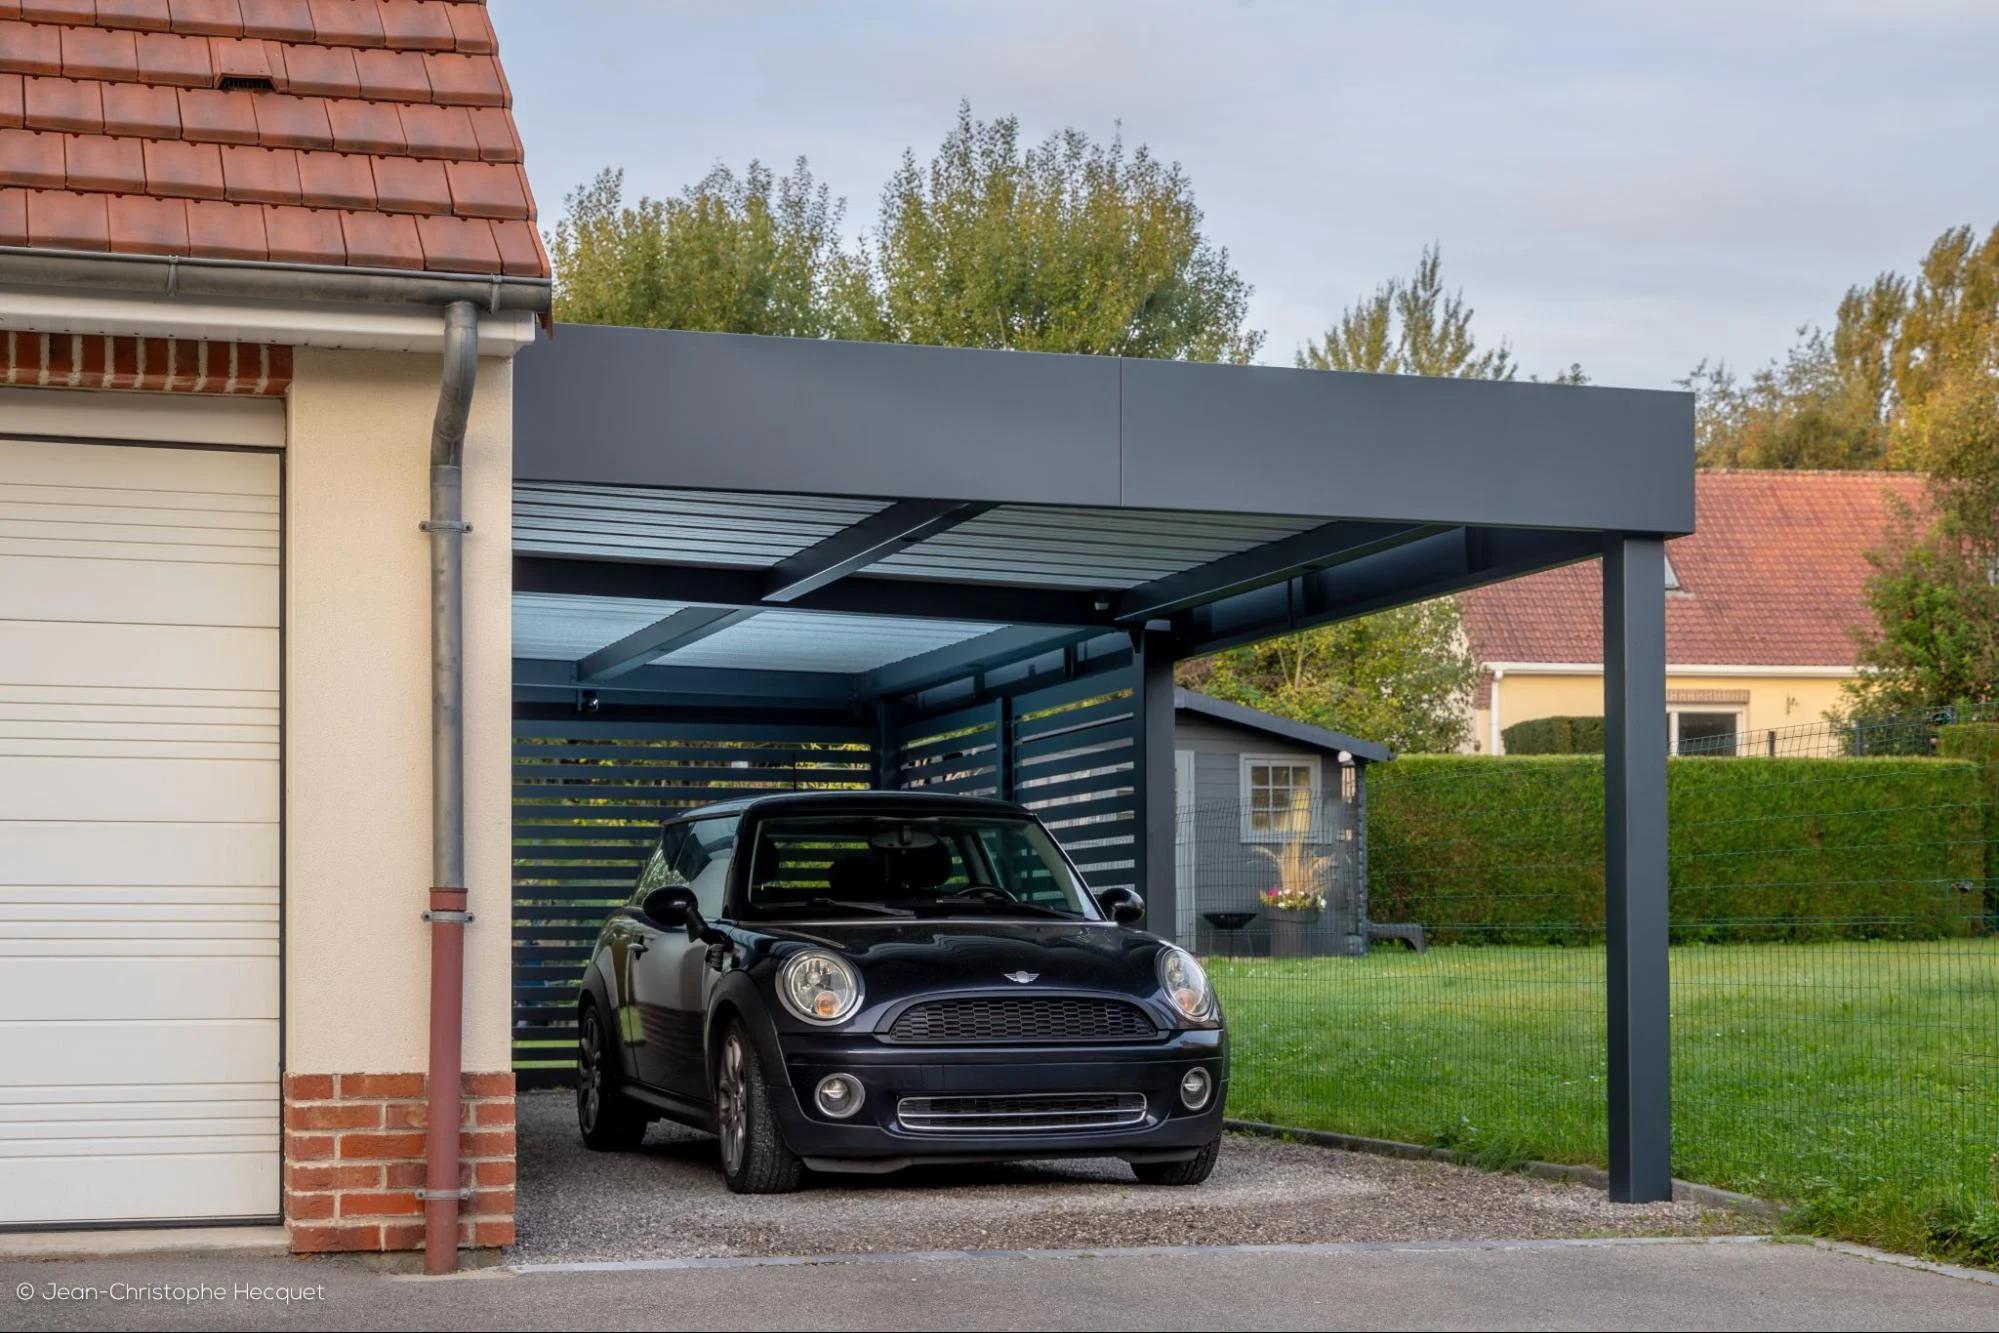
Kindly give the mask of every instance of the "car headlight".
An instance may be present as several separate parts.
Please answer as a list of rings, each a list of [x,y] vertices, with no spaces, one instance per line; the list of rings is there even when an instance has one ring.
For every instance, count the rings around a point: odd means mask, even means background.
[[[1168,946],[1161,949],[1157,957],[1157,967],[1160,983],[1169,1001],[1185,1018],[1198,1023],[1214,1022],[1217,1010],[1214,992],[1204,969],[1190,953],[1175,946]]]
[[[862,987],[858,973],[848,962],[834,954],[820,950],[809,950],[792,956],[780,970],[777,986],[778,996],[788,1010],[803,1021],[821,1025],[837,1024],[852,1016],[862,1001]]]

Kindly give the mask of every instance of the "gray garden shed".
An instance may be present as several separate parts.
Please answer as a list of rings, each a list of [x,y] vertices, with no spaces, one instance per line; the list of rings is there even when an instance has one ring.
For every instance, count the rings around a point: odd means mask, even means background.
[[[754,791],[840,785],[996,793],[1037,809],[1095,885],[1138,886],[1154,930],[1176,933],[1173,665],[1181,659],[1598,556],[1605,576],[1607,1011],[1612,1194],[1621,1200],[1669,1197],[1663,541],[1693,528],[1693,399],[1680,393],[570,326],[518,359],[515,384],[516,1064],[524,1085],[569,1062],[574,971],[606,902],[628,889],[640,849],[665,809]]]

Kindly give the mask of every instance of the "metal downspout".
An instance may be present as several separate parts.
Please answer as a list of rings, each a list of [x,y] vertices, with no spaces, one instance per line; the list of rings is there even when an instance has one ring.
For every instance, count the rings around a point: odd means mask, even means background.
[[[433,865],[427,919],[431,932],[430,1007],[425,1203],[425,1271],[431,1275],[456,1271],[458,1250],[464,931],[469,918],[464,874],[462,560],[462,453],[477,372],[477,312],[468,300],[446,306],[442,377],[431,439],[429,540],[431,549]]]

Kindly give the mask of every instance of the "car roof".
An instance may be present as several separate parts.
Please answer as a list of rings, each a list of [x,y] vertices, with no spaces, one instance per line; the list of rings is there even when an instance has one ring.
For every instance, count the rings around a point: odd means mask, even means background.
[[[960,814],[980,814],[1017,819],[1034,817],[1024,807],[1012,802],[989,798],[939,793],[871,790],[792,792],[734,799],[668,815],[666,823],[753,813],[818,814]]]

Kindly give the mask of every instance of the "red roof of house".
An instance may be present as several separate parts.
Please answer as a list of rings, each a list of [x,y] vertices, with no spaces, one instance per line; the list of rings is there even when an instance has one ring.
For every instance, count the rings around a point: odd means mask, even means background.
[[[1919,507],[1923,501],[1923,480],[1910,474],[1854,472],[1719,471],[1696,474],[1696,533],[1669,542],[1666,553],[1681,588],[1667,599],[1668,660],[1672,663],[1754,666],[1852,666],[1855,657],[1852,630],[1872,623],[1863,588],[1870,569],[1864,554],[1882,543],[1894,519],[1890,495]],[[1601,567],[1595,560],[1476,590],[1463,598],[1465,623],[1473,651],[1480,662],[1595,663],[1601,662]]]
[[[548,274],[494,33],[482,0],[0,0],[0,245],[544,277]]]

